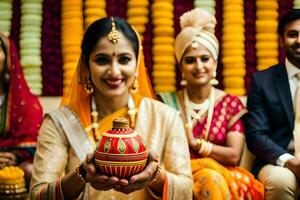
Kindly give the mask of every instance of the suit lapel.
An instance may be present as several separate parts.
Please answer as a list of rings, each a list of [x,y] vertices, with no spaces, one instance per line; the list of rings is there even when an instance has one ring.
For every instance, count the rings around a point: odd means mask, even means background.
[[[286,113],[287,114],[289,123],[291,128],[293,127],[294,115],[292,99],[289,85],[287,72],[285,68],[285,65],[281,64],[279,64],[279,66],[274,70],[275,76],[274,83],[277,90],[278,95],[280,99]]]

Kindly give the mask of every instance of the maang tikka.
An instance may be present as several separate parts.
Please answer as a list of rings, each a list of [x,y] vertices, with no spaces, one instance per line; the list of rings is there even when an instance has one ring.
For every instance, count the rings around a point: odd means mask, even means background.
[[[112,42],[114,44],[118,43],[119,39],[120,39],[120,35],[119,31],[117,31],[115,22],[113,17],[111,17],[112,24],[112,28],[111,31],[108,35],[108,40]]]

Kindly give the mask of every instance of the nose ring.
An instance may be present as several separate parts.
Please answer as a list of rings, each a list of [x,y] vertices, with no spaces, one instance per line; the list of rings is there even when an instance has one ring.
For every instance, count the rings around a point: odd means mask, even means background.
[[[113,74],[112,73],[111,70],[108,70],[107,73],[109,75]]]

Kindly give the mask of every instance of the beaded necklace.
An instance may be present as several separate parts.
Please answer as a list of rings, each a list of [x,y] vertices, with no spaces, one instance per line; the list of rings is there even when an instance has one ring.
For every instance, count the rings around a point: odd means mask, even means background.
[[[99,133],[98,128],[99,130],[99,113],[97,110],[96,103],[94,97],[92,97],[91,110],[91,121],[92,121],[91,125],[85,128],[86,132],[92,132],[94,141],[97,141],[99,137],[103,133]],[[129,95],[128,98],[128,105],[127,103],[128,108],[127,115],[129,122],[129,126],[134,129],[135,124],[136,120],[136,115],[138,111],[138,110],[135,105],[134,101],[131,95]]]
[[[214,87],[211,87],[210,93],[208,99],[206,99],[203,104],[204,105],[196,106],[199,107],[201,106],[203,109],[203,111],[199,110],[196,114],[191,114],[191,112],[189,112],[191,105],[190,107],[190,102],[188,96],[187,90],[185,88],[183,94],[185,112],[187,123],[185,126],[188,126],[190,132],[191,131],[192,131],[194,127],[201,118],[201,117],[206,111],[208,112],[207,119],[207,125],[206,130],[204,135],[204,139],[207,140],[209,132],[213,114],[215,98],[215,91]],[[196,115],[196,117],[193,117],[193,115]],[[205,101],[207,100],[207,104]],[[198,112],[202,111],[201,112],[201,113]]]

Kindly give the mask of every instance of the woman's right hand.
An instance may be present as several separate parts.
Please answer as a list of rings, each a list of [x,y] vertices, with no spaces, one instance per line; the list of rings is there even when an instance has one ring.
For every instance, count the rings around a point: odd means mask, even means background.
[[[86,156],[86,160],[83,162],[83,166],[87,173],[86,176],[86,181],[89,182],[92,187],[98,190],[109,190],[113,188],[119,181],[119,178],[115,177],[116,176],[109,177],[106,175],[102,174],[98,171],[97,170],[94,161],[94,156],[93,154],[89,154]]]

